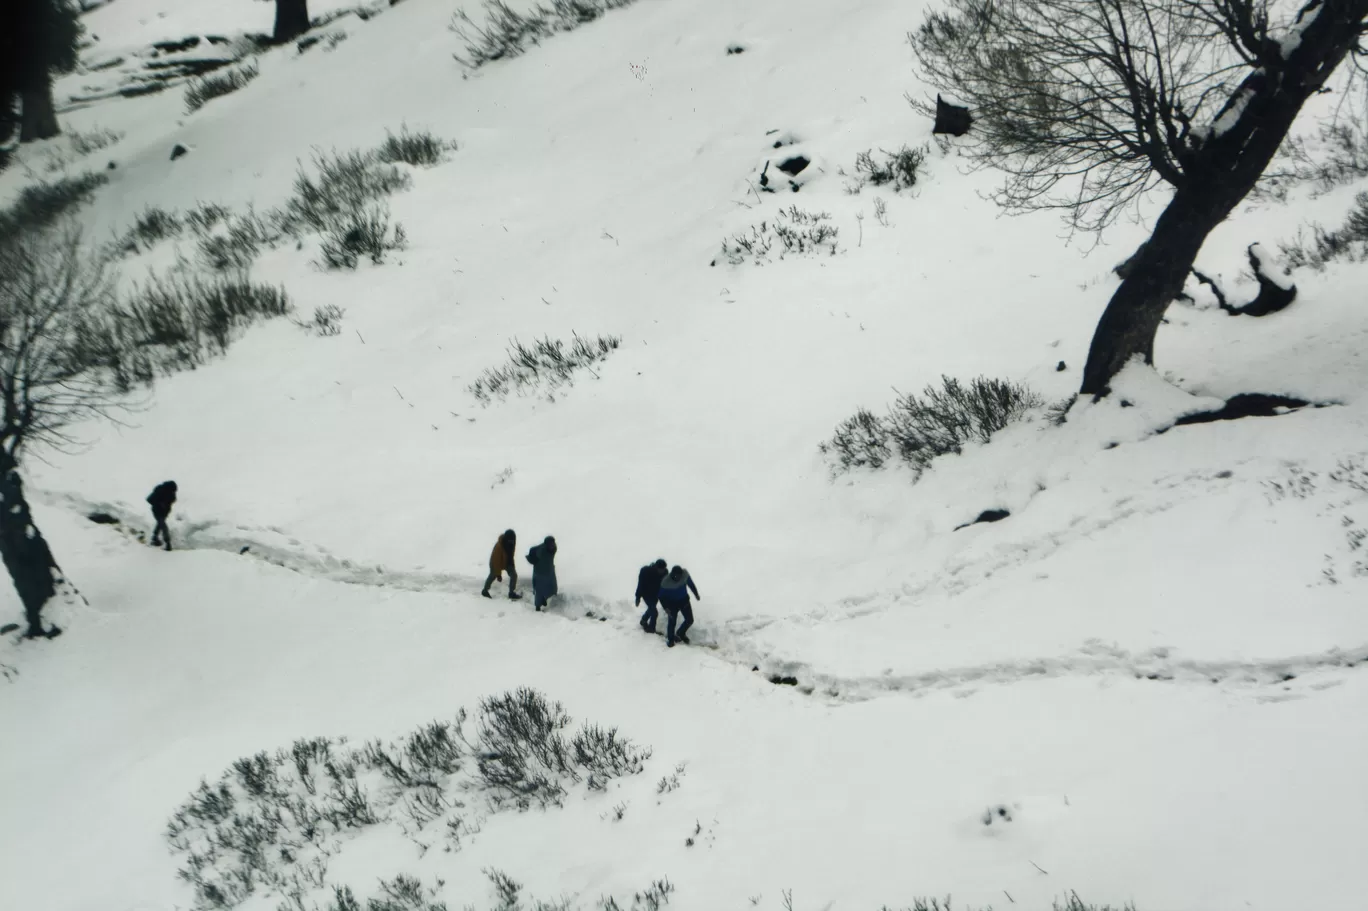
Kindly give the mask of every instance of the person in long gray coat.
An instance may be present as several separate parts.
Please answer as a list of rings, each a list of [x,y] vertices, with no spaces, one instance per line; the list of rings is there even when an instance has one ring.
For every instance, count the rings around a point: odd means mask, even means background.
[[[526,556],[527,561],[533,566],[532,576],[535,608],[538,612],[546,605],[550,598],[558,593],[557,581],[554,562],[557,547],[554,537],[548,535],[542,543],[531,548]]]

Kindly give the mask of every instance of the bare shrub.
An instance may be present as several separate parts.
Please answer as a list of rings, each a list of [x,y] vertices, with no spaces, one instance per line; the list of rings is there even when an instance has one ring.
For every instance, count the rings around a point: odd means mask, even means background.
[[[506,398],[511,392],[525,393],[531,390],[543,390],[550,398],[561,386],[572,385],[575,374],[582,371],[597,377],[592,365],[604,360],[620,346],[621,338],[617,336],[599,336],[590,340],[572,333],[572,342],[568,351],[560,340],[540,339],[527,346],[515,339],[509,348],[509,360],[504,366],[486,369],[468,389],[483,405],[489,405],[493,400]]]
[[[73,177],[65,177],[49,182],[40,182],[24,187],[14,203],[0,212],[0,242],[15,238],[22,232],[46,229],[90,200],[96,190],[109,181],[107,175],[99,172],[87,172]]]
[[[1280,251],[1290,268],[1307,267],[1319,270],[1331,261],[1368,262],[1368,191],[1363,191],[1356,196],[1354,205],[1339,228],[1334,230],[1328,230],[1318,224],[1310,226],[1310,237],[1299,234],[1297,240],[1280,245]]]
[[[320,252],[320,264],[329,269],[355,269],[363,256],[376,265],[383,264],[386,253],[404,249],[407,244],[407,237],[402,225],[391,225],[387,206],[372,204],[359,211],[348,213],[333,221],[326,232]]]
[[[550,4],[539,4],[523,13],[516,12],[503,0],[485,0],[483,24],[478,24],[462,8],[453,15],[449,28],[464,42],[464,52],[452,55],[459,63],[473,69],[494,61],[521,55],[527,47],[555,34],[572,30],[597,19],[609,11],[630,5],[635,0],[551,0]]]
[[[274,246],[280,239],[280,233],[271,219],[260,217],[253,209],[241,214],[226,214],[222,216],[217,228],[211,228],[199,233],[198,248],[201,261],[210,271],[244,273],[249,270],[264,247]]]
[[[876,186],[890,186],[895,192],[914,187],[918,183],[929,150],[925,145],[914,149],[905,145],[895,152],[880,150],[883,160],[876,160],[871,150],[860,153],[857,157],[855,167],[858,181]]]
[[[387,133],[385,142],[377,149],[376,154],[380,161],[388,163],[402,162],[415,166],[431,166],[441,162],[447,151],[456,150],[457,144],[453,141],[444,140],[425,130],[411,132],[407,125],[403,125],[399,134]]]
[[[211,100],[234,92],[244,87],[259,75],[259,67],[253,60],[241,65],[229,67],[213,72],[192,81],[186,89],[185,98],[186,113],[192,113]]]
[[[373,155],[355,151],[344,153],[316,153],[313,158],[315,174],[311,176],[301,164],[296,175],[293,195],[288,199],[278,218],[282,229],[295,236],[307,232],[326,233],[345,218],[360,214],[371,203],[411,185],[411,178],[394,165],[378,162]]]
[[[894,453],[919,476],[938,456],[959,452],[970,442],[987,443],[994,433],[1021,419],[1032,409],[1043,405],[1043,400],[1027,387],[1001,380],[979,377],[964,385],[957,379],[943,376],[941,386],[927,385],[921,396],[902,394],[882,419],[863,409],[839,425],[832,439],[818,447],[830,462],[833,474],[860,467],[880,468]]]
[[[830,213],[804,211],[795,206],[780,210],[776,218],[751,226],[750,231],[737,234],[722,242],[722,254],[732,265],[739,265],[749,260],[757,264],[769,262],[773,253],[781,260],[790,255],[835,255],[838,251],[837,240],[839,229],[829,223]]]
[[[176,213],[156,206],[147,206],[135,219],[133,224],[118,243],[122,253],[135,253],[148,250],[161,241],[179,236],[184,227],[184,223]]]

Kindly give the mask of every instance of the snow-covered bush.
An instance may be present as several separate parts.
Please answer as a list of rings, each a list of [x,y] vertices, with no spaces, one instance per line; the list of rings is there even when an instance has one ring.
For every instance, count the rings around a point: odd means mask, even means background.
[[[1356,195],[1354,207],[1350,211],[1341,227],[1335,230],[1327,230],[1319,225],[1312,225],[1309,239],[1299,235],[1296,241],[1281,245],[1281,251],[1289,267],[1309,267],[1320,269],[1330,262],[1336,260],[1362,262],[1368,259],[1368,190]]]
[[[355,748],[343,738],[297,740],[291,748],[238,759],[212,783],[202,782],[172,814],[165,834],[173,852],[181,857],[180,877],[195,888],[198,908],[229,908],[260,892],[276,892],[285,898],[282,909],[309,909],[308,894],[328,887],[328,863],[342,838],[372,826],[394,821],[426,851],[428,840],[444,841],[458,851],[465,835],[478,831],[478,818],[501,809],[560,806],[571,785],[584,780],[593,789],[608,779],[639,773],[651,754],[610,730],[588,725],[570,733],[571,720],[562,707],[535,690],[521,689],[482,701],[472,737],[465,732],[466,712],[427,724],[394,742],[372,741]],[[423,888],[417,880],[402,876],[381,885],[381,896],[361,904],[346,885],[331,885],[332,908],[372,911],[441,911],[436,889]],[[505,876],[514,893],[522,888]]]
[[[405,124],[398,135],[387,131],[386,139],[376,151],[379,160],[388,163],[397,163],[402,162],[415,166],[431,166],[441,162],[447,151],[456,150],[457,144],[453,141],[444,140],[426,131],[410,132]]]
[[[407,243],[406,234],[401,224],[391,226],[389,208],[381,204],[372,204],[359,211],[346,214],[333,221],[326,232],[320,252],[322,265],[328,269],[355,269],[361,257],[367,257],[376,265],[382,264],[387,252],[404,249]]]
[[[450,28],[464,43],[464,53],[452,54],[458,62],[473,69],[493,61],[521,55],[527,47],[555,34],[572,30],[586,23],[594,21],[608,11],[628,6],[635,0],[551,0],[550,5],[539,4],[522,13],[515,11],[503,0],[484,0],[484,25],[477,24],[462,8],[452,16]]]
[[[573,385],[573,377],[577,372],[586,371],[597,377],[592,368],[620,346],[621,338],[617,336],[599,336],[590,340],[572,333],[572,342],[568,351],[560,340],[540,339],[528,347],[515,339],[509,348],[509,362],[501,367],[486,369],[468,389],[486,407],[496,398],[503,399],[511,392],[523,393],[538,389],[546,391],[549,397],[563,385]]]
[[[922,146],[914,149],[905,145],[895,152],[880,150],[882,160],[876,160],[871,150],[858,153],[855,168],[860,185],[867,183],[876,186],[890,185],[895,192],[915,186],[921,175],[921,170],[928,153],[927,146]]]
[[[750,260],[758,264],[770,261],[772,253],[782,260],[791,254],[800,255],[836,254],[839,229],[829,223],[830,213],[804,211],[795,206],[780,210],[776,218],[751,226],[749,231],[736,234],[722,242],[722,255],[734,266]]]
[[[895,453],[919,476],[937,456],[961,452],[964,445],[973,442],[987,443],[992,435],[1044,403],[1041,397],[1024,386],[997,379],[978,377],[966,385],[956,379],[943,375],[941,386],[928,385],[920,396],[902,393],[886,415],[881,418],[864,409],[839,424],[832,438],[818,447],[830,462],[833,474],[864,466],[879,468]]]
[[[260,70],[255,62],[250,61],[240,66],[230,67],[208,74],[189,83],[185,95],[186,113],[192,113],[212,99],[226,95],[241,89],[258,76]]]

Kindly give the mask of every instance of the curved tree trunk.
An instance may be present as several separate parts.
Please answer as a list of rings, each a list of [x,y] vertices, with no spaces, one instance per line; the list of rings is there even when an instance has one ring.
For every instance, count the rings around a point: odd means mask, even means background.
[[[17,464],[9,453],[0,451],[0,556],[10,575],[23,606],[27,623],[26,637],[53,637],[62,631],[56,626],[45,628],[42,621],[43,608],[59,594],[69,597],[81,597],[63,575],[41,533],[34,524],[23,490]]]
[[[1264,49],[1278,65],[1253,70],[1234,92],[1215,121],[1222,128],[1193,149],[1184,165],[1184,179],[1108,304],[1095,330],[1079,393],[1096,397],[1106,395],[1111,379],[1137,355],[1152,364],[1155,336],[1169,303],[1178,295],[1208,234],[1250,193],[1286,136],[1307,98],[1318,91],[1358,42],[1368,10],[1368,0],[1312,0],[1303,7],[1298,41]]]
[[[273,37],[274,42],[281,43],[290,41],[307,31],[311,27],[307,10],[307,0],[276,0],[276,14]]]
[[[1138,355],[1147,364],[1152,364],[1155,337],[1167,307],[1179,294],[1208,234],[1227,215],[1239,198],[1221,204],[1202,192],[1179,190],[1157,221],[1151,237],[1127,263],[1126,276],[1110,300],[1096,328],[1083,374],[1081,395],[1106,396],[1111,379]]]
[[[51,76],[47,75],[42,79],[41,84],[24,89],[21,94],[22,108],[20,142],[28,142],[50,138],[57,135],[60,131],[56,116],[53,98]]]

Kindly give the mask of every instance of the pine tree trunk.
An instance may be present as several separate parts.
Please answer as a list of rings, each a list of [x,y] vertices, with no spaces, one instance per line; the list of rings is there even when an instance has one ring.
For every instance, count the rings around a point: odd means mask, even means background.
[[[290,41],[307,31],[311,27],[307,10],[307,0],[276,0],[276,15],[273,39],[277,44]]]
[[[44,77],[40,85],[36,85],[22,91],[22,112],[20,142],[28,142],[46,139],[58,135],[60,131],[56,117],[52,91],[51,76]]]
[[[23,490],[17,464],[10,454],[0,451],[0,556],[10,575],[23,606],[27,623],[26,637],[53,637],[62,631],[55,626],[45,628],[42,621],[42,610],[58,593],[76,595],[75,591],[64,578],[45,540],[34,523]]]

